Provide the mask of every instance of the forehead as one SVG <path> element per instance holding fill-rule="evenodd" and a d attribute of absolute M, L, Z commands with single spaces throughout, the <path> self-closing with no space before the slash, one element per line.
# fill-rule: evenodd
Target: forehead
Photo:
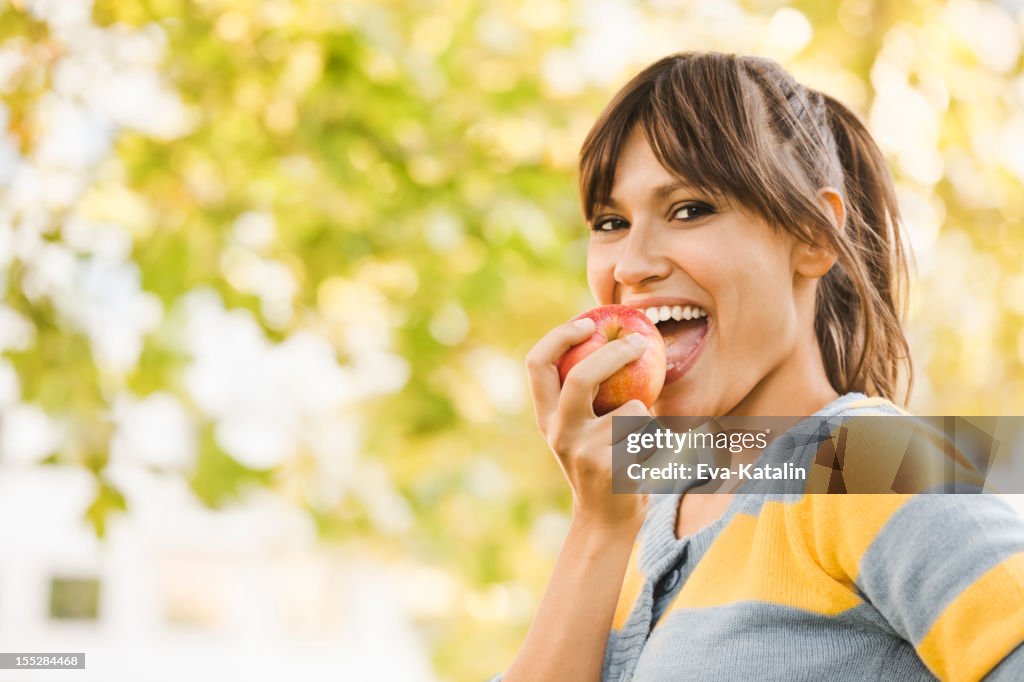
<path fill-rule="evenodd" d="M 615 205 L 624 200 L 657 199 L 662 198 L 677 190 L 690 188 L 684 179 L 672 173 L 661 164 L 644 135 L 639 128 L 634 128 L 623 143 L 615 165 L 613 180 L 608 205 Z"/>
<path fill-rule="evenodd" d="M 660 163 L 642 131 L 636 126 L 625 139 L 616 162 L 614 184 L 618 184 L 621 180 L 620 176 L 642 174 L 646 175 L 671 178 L 673 176 Z"/>

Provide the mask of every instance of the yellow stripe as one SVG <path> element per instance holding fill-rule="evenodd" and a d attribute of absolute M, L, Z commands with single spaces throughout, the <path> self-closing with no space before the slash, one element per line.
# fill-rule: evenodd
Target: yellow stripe
<path fill-rule="evenodd" d="M 1010 557 L 985 573 L 956 597 L 936 620 L 917 648 L 919 654 L 931 671 L 943 680 L 979 680 L 1024 640 L 1024 557 L 1022 552 Z"/>
<path fill-rule="evenodd" d="M 740 513 L 735 516 L 712 545 L 669 610 L 721 606 L 742 601 L 764 601 L 798 608 L 825 615 L 834 615 L 857 605 L 860 601 L 856 594 L 814 568 L 803 553 L 781 533 L 774 532 L 784 528 L 777 517 L 781 512 L 778 503 L 766 503 L 758 518 Z"/>
<path fill-rule="evenodd" d="M 639 543 L 635 543 L 628 562 L 614 616 L 612 625 L 613 629 L 621 629 L 628 619 L 634 608 L 645 581 L 643 574 L 639 571 Z"/>
<path fill-rule="evenodd" d="M 797 503 L 766 501 L 757 517 L 739 513 L 724 527 L 668 610 L 722 606 L 742 601 L 763 601 L 797 608 L 827 616 L 835 615 L 862 603 L 854 588 L 861 556 L 891 516 L 910 497 L 894 495 L 806 495 Z"/>
<path fill-rule="evenodd" d="M 797 527 L 804 532 L 804 542 L 815 561 L 831 575 L 852 587 L 859 574 L 859 565 L 864 553 L 893 515 L 914 496 L 908 495 L 886 494 L 871 495 L 863 494 L 842 495 L 805 495 L 799 506 L 803 508 L 804 514 Z"/>

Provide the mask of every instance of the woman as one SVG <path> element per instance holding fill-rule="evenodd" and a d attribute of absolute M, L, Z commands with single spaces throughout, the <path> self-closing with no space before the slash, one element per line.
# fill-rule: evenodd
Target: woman
<path fill-rule="evenodd" d="M 572 488 L 574 518 L 527 640 L 504 677 L 506 682 L 552 680 L 934 679 L 1024 679 L 1024 525 L 1005 503 L 989 495 L 661 495 L 611 495 L 611 419 L 615 416 L 682 415 L 808 415 L 903 414 L 891 401 L 910 379 L 908 351 L 898 318 L 906 267 L 894 190 L 881 154 L 858 118 L 836 100 L 802 86 L 771 60 L 710 53 L 683 53 L 657 61 L 628 83 L 599 118 L 581 150 L 580 185 L 585 215 L 592 229 L 587 264 L 589 287 L 599 304 L 626 304 L 658 315 L 670 362 L 664 388 L 650 410 L 637 400 L 599 418 L 590 407 L 599 383 L 644 352 L 639 336 L 609 343 L 574 366 L 561 387 L 555 364 L 563 352 L 592 334 L 590 320 L 561 325 L 539 340 L 526 359 L 537 422 Z M 666 319 L 675 306 L 690 307 L 691 320 Z"/>

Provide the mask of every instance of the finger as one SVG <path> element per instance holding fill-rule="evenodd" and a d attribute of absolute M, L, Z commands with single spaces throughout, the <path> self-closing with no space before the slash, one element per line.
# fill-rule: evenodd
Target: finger
<path fill-rule="evenodd" d="M 655 433 L 662 426 L 642 401 L 634 399 L 606 414 L 601 419 L 608 418 L 612 425 L 612 446 L 623 447 L 619 444 L 624 440 L 631 439 L 631 450 L 640 449 L 635 454 L 635 461 L 642 463 L 658 450 L 654 447 L 642 447 L 639 436 L 634 436 L 630 439 L 631 434 Z M 616 417 L 623 418 L 618 420 L 612 419 Z"/>
<path fill-rule="evenodd" d="M 635 333 L 623 338 L 617 339 L 602 346 L 574 366 L 567 375 L 559 397 L 558 408 L 564 420 L 581 420 L 588 417 L 594 419 L 593 402 L 601 383 L 621 369 L 641 356 L 647 348 L 647 342 L 642 335 Z"/>
<path fill-rule="evenodd" d="M 648 407 L 640 399 L 633 399 L 600 417 L 600 419 L 608 421 L 612 427 L 612 444 L 618 443 L 630 433 L 644 428 L 653 418 Z M 632 418 L 628 419 L 614 420 L 615 417 Z"/>
<path fill-rule="evenodd" d="M 655 447 L 646 447 L 641 439 L 644 433 L 658 426 L 658 422 L 651 414 L 648 408 L 642 401 L 634 399 L 599 418 L 607 421 L 611 428 L 613 489 L 617 492 L 641 493 L 645 488 L 647 481 L 634 481 L 626 473 L 633 464 L 641 464 L 657 451 Z"/>
<path fill-rule="evenodd" d="M 542 431 L 546 431 L 546 425 L 549 417 L 557 409 L 561 387 L 556 362 L 573 346 L 583 342 L 594 333 L 595 323 L 591 318 L 582 318 L 555 327 L 537 342 L 527 355 L 525 360 L 529 387 L 534 405 L 536 421 Z"/>

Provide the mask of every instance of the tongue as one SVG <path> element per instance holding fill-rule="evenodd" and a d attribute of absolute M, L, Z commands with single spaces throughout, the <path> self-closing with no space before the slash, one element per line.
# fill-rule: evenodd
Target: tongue
<path fill-rule="evenodd" d="M 669 321 L 657 324 L 665 343 L 668 368 L 667 376 L 672 376 L 690 356 L 703 338 L 707 330 L 707 318 L 698 318 L 693 320 Z"/>

